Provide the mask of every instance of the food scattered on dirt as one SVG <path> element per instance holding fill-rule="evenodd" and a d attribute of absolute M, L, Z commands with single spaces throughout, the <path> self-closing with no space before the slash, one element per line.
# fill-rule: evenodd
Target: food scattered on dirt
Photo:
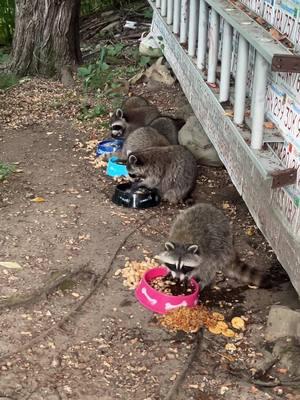
<path fill-rule="evenodd" d="M 233 352 L 236 351 L 237 348 L 236 347 L 233 343 L 228 343 L 225 345 L 225 349 L 229 352 Z"/>
<path fill-rule="evenodd" d="M 212 314 L 215 319 L 219 321 L 224 321 L 225 318 L 224 315 L 218 312 L 213 312 Z"/>
<path fill-rule="evenodd" d="M 107 161 L 104 155 L 102 156 L 98 156 L 97 158 L 93 158 L 91 161 L 91 163 L 94 167 L 94 168 L 98 169 L 100 168 L 104 168 L 106 167 L 108 162 Z"/>
<path fill-rule="evenodd" d="M 145 261 L 133 261 L 127 260 L 124 268 L 116 271 L 115 274 L 117 276 L 121 274 L 124 279 L 123 284 L 126 288 L 127 287 L 132 290 L 136 288 L 145 272 L 149 269 L 156 267 L 158 267 L 158 263 L 153 259 L 148 258 L 150 257 L 145 257 Z"/>
<path fill-rule="evenodd" d="M 150 286 L 160 292 L 171 295 L 175 296 L 184 295 L 189 295 L 193 293 L 194 292 L 194 288 L 190 282 L 191 281 L 186 281 L 180 282 L 180 280 L 176 279 L 171 279 L 168 277 L 158 277 L 150 281 Z"/>
<path fill-rule="evenodd" d="M 238 317 L 234 317 L 231 321 L 231 323 L 233 327 L 234 328 L 238 330 L 245 330 L 245 322 L 242 318 Z"/>
<path fill-rule="evenodd" d="M 158 319 L 161 325 L 169 330 L 174 331 L 183 331 L 187 333 L 194 333 L 198 331 L 201 327 L 213 328 L 218 324 L 218 320 L 214 317 L 212 312 L 205 307 L 201 305 L 193 307 L 180 307 L 176 309 L 169 312 L 163 316 Z"/>
<path fill-rule="evenodd" d="M 236 334 L 233 330 L 229 329 L 225 329 L 227 330 L 222 331 L 222 335 L 226 337 L 231 337 L 229 338 L 234 337 L 236 336 Z"/>

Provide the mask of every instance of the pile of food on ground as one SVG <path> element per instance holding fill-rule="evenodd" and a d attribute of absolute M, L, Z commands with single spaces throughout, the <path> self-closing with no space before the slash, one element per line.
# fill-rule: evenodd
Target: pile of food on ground
<path fill-rule="evenodd" d="M 138 285 L 142 277 L 147 270 L 159 266 L 159 264 L 153 259 L 146 257 L 144 261 L 133 261 L 127 260 L 124 268 L 116 271 L 115 275 L 117 276 L 121 274 L 124 279 L 123 285 L 131 289 L 135 289 Z"/>
<path fill-rule="evenodd" d="M 182 281 L 182 282 L 178 279 L 172 279 L 168 276 L 164 276 L 166 277 L 158 277 L 151 280 L 150 285 L 153 288 L 165 294 L 176 296 L 183 295 L 189 295 L 193 293 L 194 292 L 194 288 L 190 281 L 186 280 Z"/>
<path fill-rule="evenodd" d="M 212 334 L 221 334 L 226 337 L 237 337 L 239 334 L 229 327 L 229 324 L 224 321 L 224 316 L 220 313 L 211 311 L 202 305 L 199 305 L 194 307 L 179 307 L 158 318 L 160 324 L 169 330 L 174 331 L 183 331 L 189 333 L 195 333 L 202 327 L 206 327 Z M 245 330 L 245 321 L 239 317 L 234 317 L 231 322 L 232 327 L 238 330 Z"/>

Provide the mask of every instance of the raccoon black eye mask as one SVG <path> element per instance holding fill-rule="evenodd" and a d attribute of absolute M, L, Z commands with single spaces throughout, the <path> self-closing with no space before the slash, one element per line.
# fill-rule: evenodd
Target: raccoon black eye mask
<path fill-rule="evenodd" d="M 184 266 L 186 265 L 181 266 L 180 270 L 178 270 L 175 264 L 164 263 L 165 266 L 170 270 L 176 272 L 180 272 L 184 274 L 185 275 L 193 271 L 194 269 L 194 267 Z"/>

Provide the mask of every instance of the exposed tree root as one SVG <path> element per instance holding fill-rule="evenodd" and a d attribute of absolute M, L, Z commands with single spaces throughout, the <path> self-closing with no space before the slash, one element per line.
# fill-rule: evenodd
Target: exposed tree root
<path fill-rule="evenodd" d="M 61 328 L 73 315 L 81 309 L 81 308 L 98 289 L 111 270 L 116 257 L 121 249 L 125 244 L 130 237 L 142 226 L 150 220 L 154 216 L 150 216 L 138 225 L 128 234 L 124 238 L 120 243 L 111 259 L 110 263 L 102 276 L 95 274 L 93 278 L 92 287 L 88 293 L 81 299 L 71 311 L 49 328 L 25 344 L 21 346 L 12 352 L 8 352 L 4 354 L 0 357 L 0 362 L 2 362 L 8 358 L 20 353 L 38 343 L 46 337 L 51 334 L 57 329 Z"/>
<path fill-rule="evenodd" d="M 183 383 L 192 364 L 201 348 L 203 336 L 203 332 L 204 328 L 201 328 L 197 334 L 194 346 L 182 369 L 180 373 L 177 377 L 169 391 L 164 399 L 165 400 L 175 400 L 177 399 L 179 394 L 179 390 Z"/>
<path fill-rule="evenodd" d="M 9 297 L 0 300 L 0 310 L 7 308 L 10 308 L 27 305 L 31 304 L 39 300 L 43 296 L 45 296 L 51 293 L 66 281 L 72 278 L 85 270 L 89 264 L 89 262 L 74 269 L 61 271 L 54 274 L 47 280 L 43 286 L 27 294 L 19 295 L 13 295 Z"/>

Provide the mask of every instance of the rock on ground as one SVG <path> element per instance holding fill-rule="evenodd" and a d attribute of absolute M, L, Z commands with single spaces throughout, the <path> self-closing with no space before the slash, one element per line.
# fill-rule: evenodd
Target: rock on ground
<path fill-rule="evenodd" d="M 279 338 L 288 336 L 295 337 L 300 337 L 300 311 L 295 311 L 284 306 L 278 305 L 273 305 L 270 310 L 267 323 L 266 334 L 265 336 L 268 341 L 273 341 Z"/>
<path fill-rule="evenodd" d="M 180 130 L 178 135 L 180 144 L 186 146 L 193 154 L 203 165 L 219 167 L 223 165 L 215 149 L 206 134 L 202 126 L 195 115 L 189 117 L 185 125 Z"/>

